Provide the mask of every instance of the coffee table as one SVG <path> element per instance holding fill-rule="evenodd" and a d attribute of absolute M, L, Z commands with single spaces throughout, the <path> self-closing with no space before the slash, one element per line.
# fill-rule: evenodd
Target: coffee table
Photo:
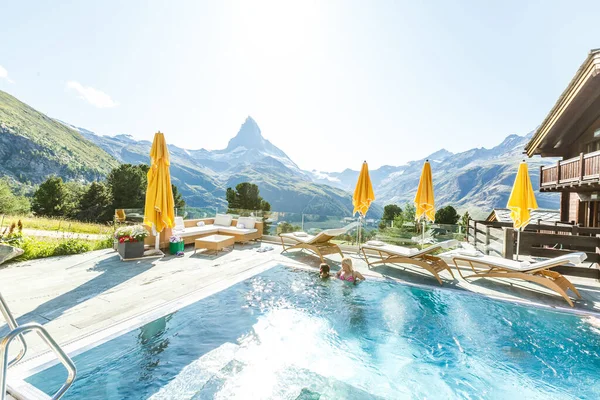
<path fill-rule="evenodd" d="M 215 251 L 217 253 L 224 248 L 229 247 L 234 247 L 235 241 L 235 237 L 231 236 L 215 234 L 216 235 L 212 235 L 196 239 L 195 240 L 195 248 L 194 255 L 197 249 L 203 249 Z"/>

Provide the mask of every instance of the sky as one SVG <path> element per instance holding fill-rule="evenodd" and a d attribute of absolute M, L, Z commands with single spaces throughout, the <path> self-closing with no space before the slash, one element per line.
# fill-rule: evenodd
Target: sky
<path fill-rule="evenodd" d="M 384 0 L 220 1 L 4 1 L 0 0 L 0 88 L 48 115 L 104 135 L 127 134 L 150 141 L 157 130 L 163 131 L 168 142 L 189 149 L 223 149 L 249 114 L 258 122 L 264 137 L 287 153 L 303 170 L 340 171 L 346 168 L 359 169 L 364 159 L 373 168 L 420 159 L 442 148 L 455 152 L 477 147 L 493 147 L 510 134 L 524 135 L 538 127 L 592 48 L 600 48 L 600 1 L 388 1 Z"/>

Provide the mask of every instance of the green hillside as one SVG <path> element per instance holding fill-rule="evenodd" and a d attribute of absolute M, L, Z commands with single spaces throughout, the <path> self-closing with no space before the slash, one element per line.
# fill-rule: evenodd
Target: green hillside
<path fill-rule="evenodd" d="M 47 176 L 56 175 L 64 178 L 90 181 L 104 177 L 112 168 L 118 165 L 118 161 L 96 145 L 86 139 L 78 132 L 69 128 L 39 112 L 5 92 L 0 91 L 0 175 L 6 175 L 20 182 L 35 184 L 42 182 Z"/>

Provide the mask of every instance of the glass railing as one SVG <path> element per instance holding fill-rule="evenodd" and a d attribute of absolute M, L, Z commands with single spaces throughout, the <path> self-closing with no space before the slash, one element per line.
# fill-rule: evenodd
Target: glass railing
<path fill-rule="evenodd" d="M 115 225 L 117 226 L 121 224 L 139 224 L 143 223 L 144 217 L 144 208 L 134 208 L 132 209 L 119 209 L 115 210 L 114 216 L 115 220 Z"/>
<path fill-rule="evenodd" d="M 350 228 L 344 233 L 335 238 L 334 242 L 339 244 L 354 245 L 372 240 L 377 240 L 390 244 L 408 247 L 419 247 L 426 246 L 432 243 L 453 239 L 460 241 L 466 241 L 465 229 L 460 225 L 454 225 L 427 223 L 423 232 L 423 224 L 412 221 L 386 220 L 368 218 L 359 220 L 361 224 Z M 180 216 L 187 220 L 191 219 L 214 218 L 217 213 L 226 213 L 231 215 L 235 218 L 250 216 L 263 222 L 263 235 L 276 236 L 283 233 L 305 232 L 313 236 L 324 230 L 343 228 L 359 222 L 358 217 L 348 216 L 338 216 L 283 212 L 239 209 L 221 210 L 215 208 L 187 207 L 176 210 L 176 216 Z M 143 222 L 143 209 L 123 209 L 125 216 L 119 222 L 129 224 Z M 115 214 L 118 221 L 119 213 L 117 209 Z"/>
<path fill-rule="evenodd" d="M 412 247 L 417 247 L 426 246 L 429 244 L 454 239 L 460 242 L 466 240 L 465 228 L 461 225 L 457 225 L 426 223 L 423 231 L 423 223 L 408 222 L 398 223 L 398 221 L 387 221 L 381 220 L 377 229 L 369 232 L 373 239 L 396 245 Z"/>

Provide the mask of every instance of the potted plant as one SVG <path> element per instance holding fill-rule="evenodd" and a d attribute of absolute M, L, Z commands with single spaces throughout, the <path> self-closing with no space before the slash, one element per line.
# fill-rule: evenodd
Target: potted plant
<path fill-rule="evenodd" d="M 179 253 L 180 252 L 184 251 L 184 243 L 183 239 L 179 236 L 174 235 L 170 237 L 170 241 L 169 246 L 170 254 L 175 255 Z"/>
<path fill-rule="evenodd" d="M 117 250 L 120 256 L 124 259 L 139 258 L 143 256 L 144 252 L 144 239 L 149 235 L 147 230 L 142 225 L 136 225 L 132 226 L 127 226 L 119 228 L 115 232 L 115 238 L 118 242 Z"/>

